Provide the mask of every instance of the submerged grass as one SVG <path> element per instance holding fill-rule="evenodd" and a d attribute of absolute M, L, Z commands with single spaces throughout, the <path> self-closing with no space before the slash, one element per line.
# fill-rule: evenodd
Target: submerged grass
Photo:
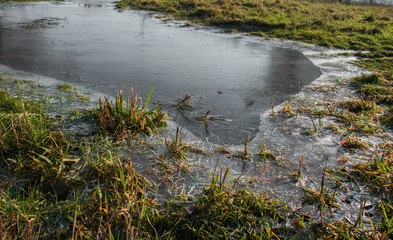
<path fill-rule="evenodd" d="M 69 92 L 75 88 L 69 84 L 65 83 L 61 84 L 59 84 L 58 87 L 58 89 L 62 91 Z"/>
<path fill-rule="evenodd" d="M 59 189 L 53 185 L 57 180 L 49 177 L 43 178 L 45 185 L 37 184 L 30 184 L 23 188 L 15 187 L 11 179 L 0 178 L 0 230 L 4 238 L 36 239 L 71 238 L 125 239 L 176 238 L 181 237 L 210 239 L 214 237 L 223 238 L 232 231 L 234 236 L 270 236 L 274 234 L 269 225 L 271 221 L 283 221 L 280 205 L 263 195 L 257 196 L 245 191 L 231 189 L 225 182 L 228 175 L 228 170 L 222 179 L 215 178 L 209 187 L 199 195 L 192 208 L 194 212 L 191 216 L 185 204 L 176 202 L 168 202 L 168 208 L 159 208 L 146 194 L 150 188 L 147 180 L 135 172 L 131 159 L 123 159 L 100 139 L 77 146 L 73 146 L 75 150 L 81 151 L 78 165 L 71 161 L 70 171 L 63 171 L 64 183 L 69 190 L 65 197 L 60 198 Z M 41 134 L 50 139 L 49 144 L 44 144 L 40 138 L 33 144 L 25 139 L 29 135 L 35 136 L 34 131 L 23 132 L 23 137 L 14 132 L 21 131 L 24 125 L 13 128 L 11 123 L 6 125 L 8 119 L 2 117 L 1 122 L 6 131 L 2 131 L 2 156 L 4 161 L 11 156 L 19 156 L 15 151 L 38 152 L 41 148 L 45 150 L 41 155 L 45 162 L 24 155 L 23 166 L 40 166 L 40 168 L 24 167 L 19 169 L 18 174 L 24 175 L 33 172 L 51 173 L 51 168 L 57 166 L 55 162 L 64 160 L 63 155 L 57 155 L 44 157 L 49 150 L 55 148 L 50 144 L 56 144 L 57 150 L 65 152 L 60 143 L 52 136 L 44 135 L 50 130 L 43 130 Z M 42 114 L 40 107 L 26 101 L 25 105 L 21 100 L 2 92 L 2 112 L 14 112 L 20 115 L 20 122 L 24 122 L 34 129 L 37 123 L 22 115 L 30 116 L 31 109 L 36 109 L 34 114 Z M 19 141 L 17 150 L 10 148 L 8 143 Z M 48 185 L 52 185 L 54 191 L 48 192 L 42 190 Z M 44 125 L 50 126 L 50 121 L 45 117 Z M 6 165 L 2 165 L 2 170 L 10 170 Z M 61 136 L 60 140 L 72 144 Z M 12 179 L 15 171 L 9 171 Z M 264 223 L 261 230 L 258 223 Z M 10 135 L 10 140 L 4 137 Z M 176 212 L 173 206 L 178 206 Z M 58 174 L 61 167 L 56 169 Z M 22 159 L 14 157 L 21 162 Z"/>
<path fill-rule="evenodd" d="M 0 178 L 0 231 L 5 239 L 26 239 L 101 238 L 137 238 L 150 236 L 149 216 L 153 221 L 157 210 L 151 211 L 152 202 L 145 194 L 148 185 L 144 177 L 136 174 L 130 160 L 120 160 L 117 154 L 112 156 L 110 151 L 102 150 L 102 143 L 86 144 L 94 147 L 78 146 L 65 138 L 62 130 L 53 130 L 54 126 L 52 122 L 43 112 L 40 106 L 29 101 L 14 97 L 4 91 L 0 91 L 0 140 L 1 172 L 5 174 Z M 77 158 L 68 155 L 71 149 L 83 159 Z M 151 212 L 146 216 L 146 210 Z"/>
<path fill-rule="evenodd" d="M 22 24 L 21 27 L 25 29 L 41 28 L 45 28 L 51 26 L 55 26 L 59 24 L 59 20 L 63 20 L 59 18 L 39 18 L 41 19 L 36 19 L 34 20 L 30 23 Z"/>
<path fill-rule="evenodd" d="M 393 174 L 392 176 L 393 168 L 393 150 L 389 149 L 381 154 L 375 154 L 375 157 L 368 162 L 364 163 L 358 163 L 354 165 L 352 173 L 358 178 L 363 180 L 371 189 L 383 193 L 391 199 L 393 196 Z"/>
<path fill-rule="evenodd" d="M 343 236 L 360 236 L 356 238 L 363 239 L 371 238 L 376 239 L 392 239 L 393 235 L 393 202 L 391 201 L 393 196 L 393 178 L 392 174 L 393 168 L 393 157 L 392 148 L 387 148 L 380 154 L 377 153 L 370 159 L 364 162 L 357 163 L 350 167 L 349 172 L 345 171 L 341 172 L 350 179 L 356 179 L 362 182 L 372 191 L 378 193 L 382 200 L 379 204 L 376 205 L 376 211 L 381 217 L 381 221 L 377 223 L 373 223 L 373 229 L 366 235 L 362 232 L 355 232 L 351 233 L 352 229 L 347 227 L 336 229 L 334 224 L 332 230 L 334 235 L 339 234 Z M 358 220 L 355 224 L 361 225 L 361 216 L 359 216 Z M 360 212 L 365 211 L 363 208 Z M 346 229 L 346 233 L 342 231 Z"/>

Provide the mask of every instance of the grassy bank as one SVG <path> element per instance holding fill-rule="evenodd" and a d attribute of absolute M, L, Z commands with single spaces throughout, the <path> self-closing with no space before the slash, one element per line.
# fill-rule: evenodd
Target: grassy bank
<path fill-rule="evenodd" d="M 393 14 L 392 7 L 359 5 L 347 5 L 336 2 L 328 3 L 293 0 L 282 1 L 278 0 L 244 0 L 238 1 L 224 0 L 123 0 L 118 3 L 121 8 L 130 7 L 135 9 L 154 10 L 173 15 L 179 19 L 187 19 L 197 24 L 202 24 L 220 27 L 230 31 L 249 33 L 269 38 L 277 38 L 294 40 L 331 47 L 364 51 L 357 55 L 372 57 L 393 57 Z"/>

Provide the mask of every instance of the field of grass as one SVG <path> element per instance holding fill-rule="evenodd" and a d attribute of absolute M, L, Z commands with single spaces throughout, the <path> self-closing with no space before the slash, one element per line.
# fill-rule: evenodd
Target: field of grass
<path fill-rule="evenodd" d="M 159 182 L 150 181 L 135 170 L 133 160 L 121 154 L 125 142 L 158 132 L 166 126 L 166 115 L 158 108 L 148 109 L 150 94 L 145 103 L 133 93 L 130 99 L 123 99 L 122 89 L 115 100 L 101 99 L 96 108 L 74 111 L 68 119 L 53 117 L 54 105 L 44 94 L 24 94 L 25 89 L 38 88 L 25 81 L 0 77 L 0 83 L 7 82 L 0 90 L 0 236 L 5 239 L 259 239 L 393 239 L 393 164 L 393 146 L 387 141 L 379 144 L 376 151 L 363 161 L 334 171 L 336 184 L 332 187 L 327 185 L 328 172 L 323 172 L 319 189 L 302 188 L 304 193 L 300 208 L 293 208 L 286 203 L 264 192 L 256 193 L 236 185 L 238 180 L 231 177 L 228 169 L 223 169 L 211 177 L 211 182 L 196 195 L 190 196 L 184 192 L 162 196 L 164 201 L 155 199 Z M 358 55 L 368 58 L 355 64 L 373 70 L 373 74 L 353 78 L 347 86 L 356 89 L 358 96 L 350 100 L 341 100 L 316 107 L 298 107 L 287 104 L 281 112 L 274 113 L 275 117 L 294 118 L 300 115 L 316 118 L 330 117 L 336 120 L 336 126 L 328 126 L 329 130 L 343 135 L 342 149 L 355 150 L 369 148 L 358 136 L 375 136 L 392 128 L 393 114 L 393 73 L 392 68 L 393 42 L 393 8 L 378 6 L 353 6 L 336 3 L 326 3 L 290 0 L 286 1 L 230 0 L 123 0 L 118 6 L 161 11 L 182 19 L 189 19 L 196 23 L 222 27 L 230 31 L 241 31 L 270 38 L 275 37 L 346 49 L 361 50 Z M 350 181 L 359 182 L 381 199 L 374 209 L 378 219 L 365 229 L 364 216 L 370 215 L 364 200 L 359 207 L 359 215 L 356 221 L 334 220 L 331 216 L 339 209 L 338 198 L 341 184 Z M 176 167 L 187 174 L 186 159 L 189 152 L 205 154 L 203 151 L 183 142 L 178 128 L 175 139 L 165 139 L 162 143 L 167 154 L 157 154 L 157 162 L 168 175 Z M 241 161 L 247 161 L 255 156 L 268 161 L 277 157 L 263 145 L 260 153 L 251 153 L 245 140 L 243 150 L 234 155 Z M 59 107 L 65 101 L 86 101 L 85 97 L 78 95 L 72 85 L 59 84 Z M 78 122 L 89 123 L 94 128 L 83 136 L 76 136 L 65 128 Z M 293 175 L 295 183 L 302 181 L 303 157 Z M 316 135 L 321 126 L 312 122 Z M 307 206 L 312 207 L 314 216 L 308 215 Z"/>

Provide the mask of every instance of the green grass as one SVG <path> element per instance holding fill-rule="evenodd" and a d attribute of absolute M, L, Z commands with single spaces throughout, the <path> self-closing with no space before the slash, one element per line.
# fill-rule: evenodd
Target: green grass
<path fill-rule="evenodd" d="M 73 90 L 75 88 L 69 84 L 65 83 L 62 84 L 59 84 L 58 87 L 58 89 L 62 91 L 69 92 Z"/>
<path fill-rule="evenodd" d="M 0 180 L 0 231 L 5 238 L 20 239 L 87 238 L 108 238 L 113 237 L 132 238 L 146 235 L 150 236 L 148 229 L 150 225 L 148 221 L 153 221 L 156 209 L 147 215 L 143 212 L 152 207 L 152 201 L 144 194 L 148 186 L 144 177 L 136 174 L 131 162 L 126 160 L 120 160 L 117 154 L 112 156 L 113 147 L 104 150 L 102 140 L 82 145 L 78 145 L 64 137 L 62 130 L 53 130 L 54 126 L 52 122 L 43 112 L 40 106 L 27 100 L 14 97 L 4 91 L 0 91 L 0 140 L 1 172 L 6 174 Z M 78 158 L 68 153 L 72 151 L 81 157 Z M 77 161 L 78 167 L 74 166 Z"/>
<path fill-rule="evenodd" d="M 154 10 L 170 14 L 180 19 L 187 19 L 199 24 L 221 27 L 230 31 L 240 31 L 271 38 L 289 39 L 336 48 L 369 51 L 371 53 L 362 53 L 361 56 L 376 57 L 393 56 L 393 26 L 393 12 L 389 6 L 346 5 L 336 2 L 316 2 L 293 0 L 282 1 L 278 0 L 244 0 L 238 1 L 226 0 L 123 0 L 118 3 L 118 7 L 123 8 L 130 7 L 135 9 Z"/>
<path fill-rule="evenodd" d="M 353 172 L 357 177 L 361 179 L 373 190 L 380 192 L 382 192 L 388 196 L 388 198 L 393 198 L 393 178 L 392 174 L 393 168 L 393 149 L 389 149 L 381 154 L 377 154 L 368 162 L 355 164 L 353 167 Z"/>
<path fill-rule="evenodd" d="M 391 70 L 382 64 L 380 65 L 378 70 L 380 72 L 368 75 L 364 75 L 353 79 L 353 84 L 358 90 L 362 98 L 362 102 L 368 103 L 368 105 L 373 104 L 373 102 L 384 104 L 383 113 L 380 111 L 378 111 L 380 116 L 377 118 L 380 120 L 381 124 L 388 128 L 392 128 L 393 116 L 393 79 L 391 74 Z"/>
<path fill-rule="evenodd" d="M 139 106 L 138 103 L 142 104 L 142 100 L 138 98 L 138 94 L 132 91 L 131 97 L 124 101 L 123 96 L 124 87 L 119 93 L 114 104 L 105 96 L 104 100 L 100 99 L 100 105 L 97 110 L 97 114 L 101 130 L 105 131 L 116 136 L 121 139 L 127 136 L 131 136 L 139 133 L 143 133 L 149 135 L 154 131 L 156 131 L 166 126 L 166 117 L 159 107 L 148 110 L 147 108 L 153 89 L 151 91 L 144 106 Z"/>
<path fill-rule="evenodd" d="M 22 24 L 21 27 L 26 29 L 39 28 L 45 28 L 51 26 L 55 26 L 59 24 L 59 20 L 63 20 L 59 18 L 39 18 L 41 19 L 36 19 L 34 20 L 30 23 Z"/>
<path fill-rule="evenodd" d="M 273 200 L 265 194 L 255 194 L 251 192 L 243 190 L 235 189 L 228 182 L 228 168 L 225 173 L 215 176 L 212 181 L 197 197 L 191 206 L 187 206 L 179 205 L 174 202 L 167 203 L 169 214 L 166 219 L 157 222 L 159 231 L 163 231 L 169 237 L 175 239 L 226 239 L 229 235 L 235 239 L 268 239 L 274 236 L 285 236 L 286 232 L 281 230 L 280 227 L 272 226 L 285 221 L 286 216 L 289 212 L 286 204 Z"/>
<path fill-rule="evenodd" d="M 6 92 L 0 91 L 0 146 L 1 166 L 7 166 L 16 174 L 21 175 L 31 181 L 40 183 L 50 179 L 56 179 L 64 177 L 68 167 L 68 155 L 69 142 L 65 139 L 61 130 L 56 131 L 52 130 L 51 121 L 43 113 L 39 106 L 28 101 L 23 101 L 10 95 Z"/>
<path fill-rule="evenodd" d="M 381 147 L 385 150 L 381 153 L 377 153 L 371 158 L 364 162 L 355 164 L 347 171 L 342 172 L 350 179 L 355 179 L 362 182 L 364 184 L 372 191 L 378 193 L 382 198 L 382 202 L 376 206 L 377 213 L 381 216 L 381 221 L 374 225 L 373 234 L 380 239 L 391 239 L 393 236 L 393 205 L 392 201 L 393 193 L 393 179 L 392 175 L 393 167 L 393 149 L 391 145 Z M 338 231 L 333 228 L 333 234 L 344 234 L 341 227 Z M 351 229 L 345 228 L 347 236 Z M 366 239 L 370 236 L 363 236 L 359 239 Z"/>
<path fill-rule="evenodd" d="M 158 204 L 148 196 L 155 196 L 157 183 L 151 182 L 136 172 L 131 158 L 124 158 L 121 153 L 122 145 L 114 144 L 113 139 L 99 132 L 81 139 L 69 140 L 61 130 L 57 130 L 51 119 L 45 116 L 41 106 L 28 100 L 14 97 L 1 90 L 0 100 L 1 152 L 2 159 L 0 185 L 0 231 L 6 239 L 122 239 L 225 239 L 229 236 L 235 239 L 288 239 L 305 237 L 326 239 L 337 237 L 356 236 L 360 239 L 366 239 L 374 234 L 381 236 L 391 236 L 393 227 L 392 205 L 386 201 L 378 209 L 383 217 L 372 231 L 363 229 L 360 223 L 355 225 L 344 221 L 333 222 L 325 220 L 317 222 L 299 210 L 292 209 L 285 202 L 277 200 L 265 193 L 257 193 L 236 187 L 237 179 L 232 179 L 228 169 L 213 176 L 210 184 L 193 197 L 184 194 L 163 196 L 165 200 Z M 358 168 L 359 173 L 371 183 L 384 179 L 383 189 L 376 189 L 390 195 L 391 155 L 386 155 L 371 165 Z M 318 206 L 326 212 L 333 208 L 339 208 L 335 201 L 335 191 L 327 188 L 322 182 L 321 189 L 316 191 L 305 189 L 305 202 Z M 180 146 L 188 148 L 180 139 L 180 131 L 177 132 L 175 150 Z M 271 158 L 270 153 L 265 147 L 261 146 L 261 157 Z M 117 98 L 118 104 L 110 107 L 122 109 L 120 105 L 121 92 Z M 178 161 L 178 157 L 170 155 L 169 160 Z M 244 153 L 251 156 L 245 143 Z M 301 159 L 298 174 L 301 175 Z M 198 150 L 182 149 L 187 152 Z M 380 171 L 382 165 L 386 170 Z M 369 174 L 378 171 L 380 174 Z M 172 151 L 170 145 L 168 151 Z"/>
<path fill-rule="evenodd" d="M 393 68 L 392 70 L 393 63 L 393 59 L 391 58 L 384 58 L 380 59 L 367 59 L 362 61 L 358 61 L 354 63 L 356 64 L 366 69 L 367 69 L 378 72 L 385 72 L 389 73 L 390 71 L 390 79 L 392 79 L 393 73 Z"/>
<path fill-rule="evenodd" d="M 353 79 L 353 85 L 357 87 L 362 97 L 368 100 L 376 101 L 378 103 L 393 104 L 393 82 L 391 77 L 385 72 L 377 73 L 369 75 L 364 75 Z"/>
<path fill-rule="evenodd" d="M 390 128 L 392 128 L 393 126 L 393 107 L 391 108 L 390 109 L 386 111 L 381 120 L 382 123 L 386 126 Z"/>
<path fill-rule="evenodd" d="M 351 176 L 365 183 L 371 190 L 382 194 L 382 202 L 375 207 L 381 218 L 380 222 L 375 222 L 371 230 L 364 229 L 361 216 L 354 224 L 346 220 L 332 221 L 326 214 L 334 208 L 340 208 L 335 199 L 336 190 L 328 189 L 323 180 L 319 190 L 304 189 L 304 201 L 320 209 L 320 220 L 314 220 L 300 210 L 292 209 L 285 203 L 274 199 L 265 193 L 257 194 L 229 183 L 230 176 L 228 170 L 212 177 L 211 183 L 193 197 L 182 195 L 174 199 L 170 194 L 160 206 L 149 197 L 149 193 L 157 194 L 152 183 L 135 171 L 132 158 L 123 158 L 118 144 L 106 135 L 115 136 L 120 139 L 153 133 L 165 126 L 165 115 L 158 108 L 147 110 L 151 93 L 144 105 L 134 92 L 126 102 L 122 90 L 113 102 L 106 98 L 100 101 L 100 106 L 88 113 L 89 117 L 96 115 L 100 129 L 92 136 L 71 141 L 66 137 L 61 125 L 56 126 L 37 103 L 14 97 L 5 91 L 0 91 L 0 165 L 2 175 L 0 179 L 0 231 L 6 239 L 173 239 L 277 239 L 307 238 L 312 239 L 387 239 L 393 237 L 392 170 L 392 151 L 388 144 L 372 158 L 349 169 Z M 129 7 L 163 11 L 182 19 L 187 18 L 196 23 L 222 27 L 229 31 L 240 31 L 263 36 L 297 40 L 332 47 L 369 51 L 358 55 L 369 57 L 388 57 L 362 60 L 356 64 L 375 72 L 353 79 L 353 86 L 358 89 L 360 98 L 312 108 L 295 109 L 291 104 L 283 107 L 283 118 L 296 117 L 300 114 L 320 118 L 326 116 L 334 117 L 341 130 L 350 135 L 342 141 L 343 147 L 354 148 L 368 147 L 357 139 L 356 134 L 373 135 L 385 127 L 391 127 L 392 117 L 392 50 L 393 14 L 390 7 L 376 6 L 359 6 L 305 1 L 211 0 L 127 0 L 119 3 L 119 7 Z M 169 159 L 161 159 L 182 168 L 187 151 L 199 151 L 181 141 L 179 131 L 174 140 L 163 143 Z M 245 159 L 259 155 L 250 153 L 246 141 L 243 150 L 238 153 L 238 157 Z M 259 157 L 275 159 L 271 152 L 262 145 Z M 59 85 L 59 90 L 65 94 L 73 94 L 74 90 L 68 84 Z M 188 95 L 177 106 L 180 110 L 191 107 Z M 294 176 L 301 183 L 303 157 Z M 22 88 L 16 94 L 23 97 Z M 360 213 L 366 211 L 361 204 Z M 316 133 L 318 125 L 313 122 Z"/>

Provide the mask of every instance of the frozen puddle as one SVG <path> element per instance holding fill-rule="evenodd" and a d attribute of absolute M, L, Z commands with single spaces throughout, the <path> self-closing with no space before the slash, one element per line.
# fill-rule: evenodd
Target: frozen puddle
<path fill-rule="evenodd" d="M 53 4 L 49 3 L 9 4 L 1 8 L 0 54 L 1 72 L 14 72 L 23 71 L 40 75 L 28 75 L 30 79 L 47 82 L 48 88 L 58 83 L 51 78 L 87 89 L 95 99 L 103 94 L 114 96 L 123 85 L 134 88 L 145 99 L 151 88 L 154 88 L 152 103 L 161 105 L 169 114 L 171 121 L 165 134 L 173 137 L 178 124 L 184 127 L 183 134 L 186 141 L 206 151 L 207 155 L 187 159 L 201 174 L 179 175 L 178 179 L 185 178 L 181 182 L 191 194 L 210 181 L 210 172 L 229 167 L 231 176 L 239 179 L 239 183 L 254 187 L 256 191 L 263 189 L 299 205 L 299 198 L 303 193 L 302 187 L 318 189 L 323 171 L 336 167 L 338 157 L 343 154 L 340 143 L 343 136 L 323 129 L 334 120 L 328 118 L 316 119 L 301 115 L 295 118 L 276 118 L 272 112 L 280 112 L 287 103 L 294 106 L 333 103 L 339 99 L 351 99 L 354 95 L 354 90 L 349 88 L 345 80 L 363 73 L 349 62 L 356 58 L 341 56 L 339 51 L 303 44 L 273 40 L 267 41 L 257 37 L 248 37 L 238 34 L 219 34 L 212 31 L 193 28 L 184 28 L 178 23 L 165 24 L 150 13 L 128 10 L 120 12 L 114 10 L 113 5 L 104 1 L 92 4 L 88 2 L 74 1 Z M 272 161 L 255 158 L 247 162 L 232 156 L 243 149 L 242 143 L 244 138 L 249 139 L 249 152 L 258 153 L 263 145 L 280 158 Z M 361 194 L 370 202 L 374 202 L 374 198 L 358 186 L 351 186 L 351 190 L 342 199 L 355 199 L 349 204 L 342 202 L 343 211 L 336 214 L 357 213 Z M 136 169 L 142 171 L 155 164 L 157 156 L 150 153 L 133 159 Z M 22 25 L 44 17 L 58 21 L 57 25 L 44 28 L 24 29 Z M 191 94 L 191 108 L 176 111 L 176 103 L 187 94 Z M 296 183 L 290 174 L 297 171 L 299 160 L 304 157 L 303 180 Z M 213 119 L 206 126 L 197 119 L 209 110 Z M 223 147 L 228 153 L 219 152 Z"/>
<path fill-rule="evenodd" d="M 173 120 L 190 130 L 196 137 L 216 143 L 241 144 L 244 138 L 253 139 L 257 134 L 260 122 L 260 114 L 271 108 L 272 100 L 276 106 L 299 90 L 301 86 L 309 84 L 320 76 L 321 72 L 304 54 L 297 50 L 274 45 L 270 42 L 261 40 L 257 41 L 238 35 L 219 34 L 209 31 L 181 27 L 181 24 L 166 24 L 146 12 L 127 10 L 120 12 L 114 9 L 113 5 L 105 2 L 72 1 L 63 3 L 17 3 L 3 6 L 0 10 L 1 19 L 0 24 L 1 34 L 0 63 L 16 69 L 47 76 L 113 96 L 125 85 L 127 90 L 131 87 L 145 99 L 150 90 L 154 88 L 152 102 L 161 105 L 170 115 Z M 192 109 L 176 110 L 176 105 L 186 94 L 191 94 Z M 209 111 L 212 119 L 207 126 L 198 119 Z M 34 28 L 29 25 L 42 19 L 47 26 Z"/>

